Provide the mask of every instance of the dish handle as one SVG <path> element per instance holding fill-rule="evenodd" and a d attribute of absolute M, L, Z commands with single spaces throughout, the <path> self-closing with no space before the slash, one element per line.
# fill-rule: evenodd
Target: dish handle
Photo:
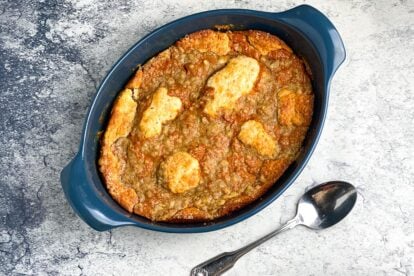
<path fill-rule="evenodd" d="M 89 226 L 98 231 L 105 231 L 120 226 L 133 224 L 128 218 L 117 213 L 102 201 L 102 197 L 97 190 L 88 183 L 86 171 L 79 153 L 62 171 L 60 177 L 61 182 L 64 193 L 69 203 L 73 209 L 83 221 L 85 221 Z"/>
<path fill-rule="evenodd" d="M 329 78 L 334 74 L 340 65 L 344 62 L 346 55 L 344 44 L 338 32 L 332 23 L 323 13 L 309 5 L 301 5 L 299 6 L 284 12 L 274 14 L 278 19 L 296 27 L 311 41 L 318 50 L 324 65 L 325 72 L 328 74 Z"/>

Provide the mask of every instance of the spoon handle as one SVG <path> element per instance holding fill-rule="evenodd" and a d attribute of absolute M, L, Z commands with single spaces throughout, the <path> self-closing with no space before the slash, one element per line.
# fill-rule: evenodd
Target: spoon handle
<path fill-rule="evenodd" d="M 198 265 L 192 269 L 190 275 L 193 276 L 206 276 L 219 275 L 233 267 L 237 260 L 251 250 L 260 245 L 271 238 L 280 233 L 290 229 L 296 226 L 300 223 L 298 218 L 296 217 L 289 221 L 282 226 L 278 229 L 247 245 L 237 250 L 230 252 L 225 252 L 218 255 Z"/>

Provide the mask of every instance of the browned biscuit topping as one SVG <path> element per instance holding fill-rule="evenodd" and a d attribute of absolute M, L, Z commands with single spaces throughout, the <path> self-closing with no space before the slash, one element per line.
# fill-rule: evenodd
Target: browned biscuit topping
<path fill-rule="evenodd" d="M 313 96 L 310 78 L 303 63 L 283 41 L 270 34 L 255 30 L 247 31 L 223 32 L 204 30 L 187 36 L 140 67 L 117 98 L 112 110 L 108 125 L 103 135 L 99 166 L 104 181 L 112 197 L 125 209 L 155 221 L 169 221 L 210 220 L 227 214 L 257 199 L 278 179 L 297 156 L 312 118 L 313 106 Z"/>

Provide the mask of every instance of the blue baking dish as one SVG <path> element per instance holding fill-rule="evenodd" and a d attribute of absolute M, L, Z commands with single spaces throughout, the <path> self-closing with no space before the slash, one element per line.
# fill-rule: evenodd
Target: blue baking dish
<path fill-rule="evenodd" d="M 238 9 L 214 10 L 191 15 L 177 20 L 160 27 L 144 37 L 125 53 L 109 72 L 101 84 L 91 104 L 84 126 L 78 154 L 74 158 L 61 172 L 61 182 L 67 200 L 77 214 L 90 226 L 99 232 L 121 226 L 135 226 L 157 231 L 181 233 L 192 233 L 216 230 L 235 224 L 255 214 L 267 206 L 282 194 L 294 181 L 303 169 L 314 150 L 321 133 L 327 110 L 330 84 L 332 77 L 345 58 L 345 50 L 340 35 L 328 18 L 315 8 L 307 5 L 303 5 L 284 12 L 276 13 Z M 262 197 L 251 204 L 227 216 L 205 223 L 190 223 L 180 224 L 153 222 L 145 218 L 127 212 L 118 205 L 107 192 L 98 172 L 97 161 L 99 150 L 99 134 L 105 126 L 107 116 L 110 112 L 112 104 L 118 93 L 132 75 L 137 65 L 143 63 L 187 34 L 203 29 L 214 28 L 215 25 L 230 25 L 236 30 L 255 29 L 271 33 L 281 38 L 300 56 L 308 63 L 313 75 L 312 83 L 315 95 L 314 113 L 311 125 L 304 143 L 304 149 L 299 157 L 273 186 Z"/>

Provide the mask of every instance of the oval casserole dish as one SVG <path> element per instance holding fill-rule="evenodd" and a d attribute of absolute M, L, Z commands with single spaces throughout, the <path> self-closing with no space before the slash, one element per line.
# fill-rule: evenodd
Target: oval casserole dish
<path fill-rule="evenodd" d="M 322 13 L 310 6 L 305 5 L 280 13 L 271 13 L 248 10 L 231 9 L 210 11 L 188 16 L 165 25 L 147 35 L 134 45 L 112 68 L 98 89 L 87 116 L 83 131 L 80 149 L 77 155 L 64 169 L 61 174 L 61 183 L 67 199 L 74 210 L 88 225 L 97 230 L 102 231 L 125 225 L 131 225 L 158 231 L 179 233 L 202 232 L 220 229 L 236 223 L 247 218 L 261 210 L 282 194 L 293 182 L 305 166 L 316 145 L 322 129 L 327 109 L 330 82 L 333 75 L 345 58 L 345 51 L 341 38 L 333 25 Z M 204 29 L 212 29 L 217 25 L 231 25 L 233 30 L 260 30 L 277 36 L 293 49 L 295 53 L 306 61 L 312 73 L 312 84 L 314 96 L 314 110 L 311 124 L 303 144 L 303 151 L 270 189 L 258 199 L 246 206 L 223 217 L 207 222 L 170 223 L 154 222 L 140 216 L 130 214 L 116 203 L 107 192 L 98 172 L 97 160 L 100 147 L 98 134 L 106 127 L 106 121 L 100 118 L 108 118 L 113 102 L 135 70 L 137 64 L 142 64 L 186 35 Z"/>

